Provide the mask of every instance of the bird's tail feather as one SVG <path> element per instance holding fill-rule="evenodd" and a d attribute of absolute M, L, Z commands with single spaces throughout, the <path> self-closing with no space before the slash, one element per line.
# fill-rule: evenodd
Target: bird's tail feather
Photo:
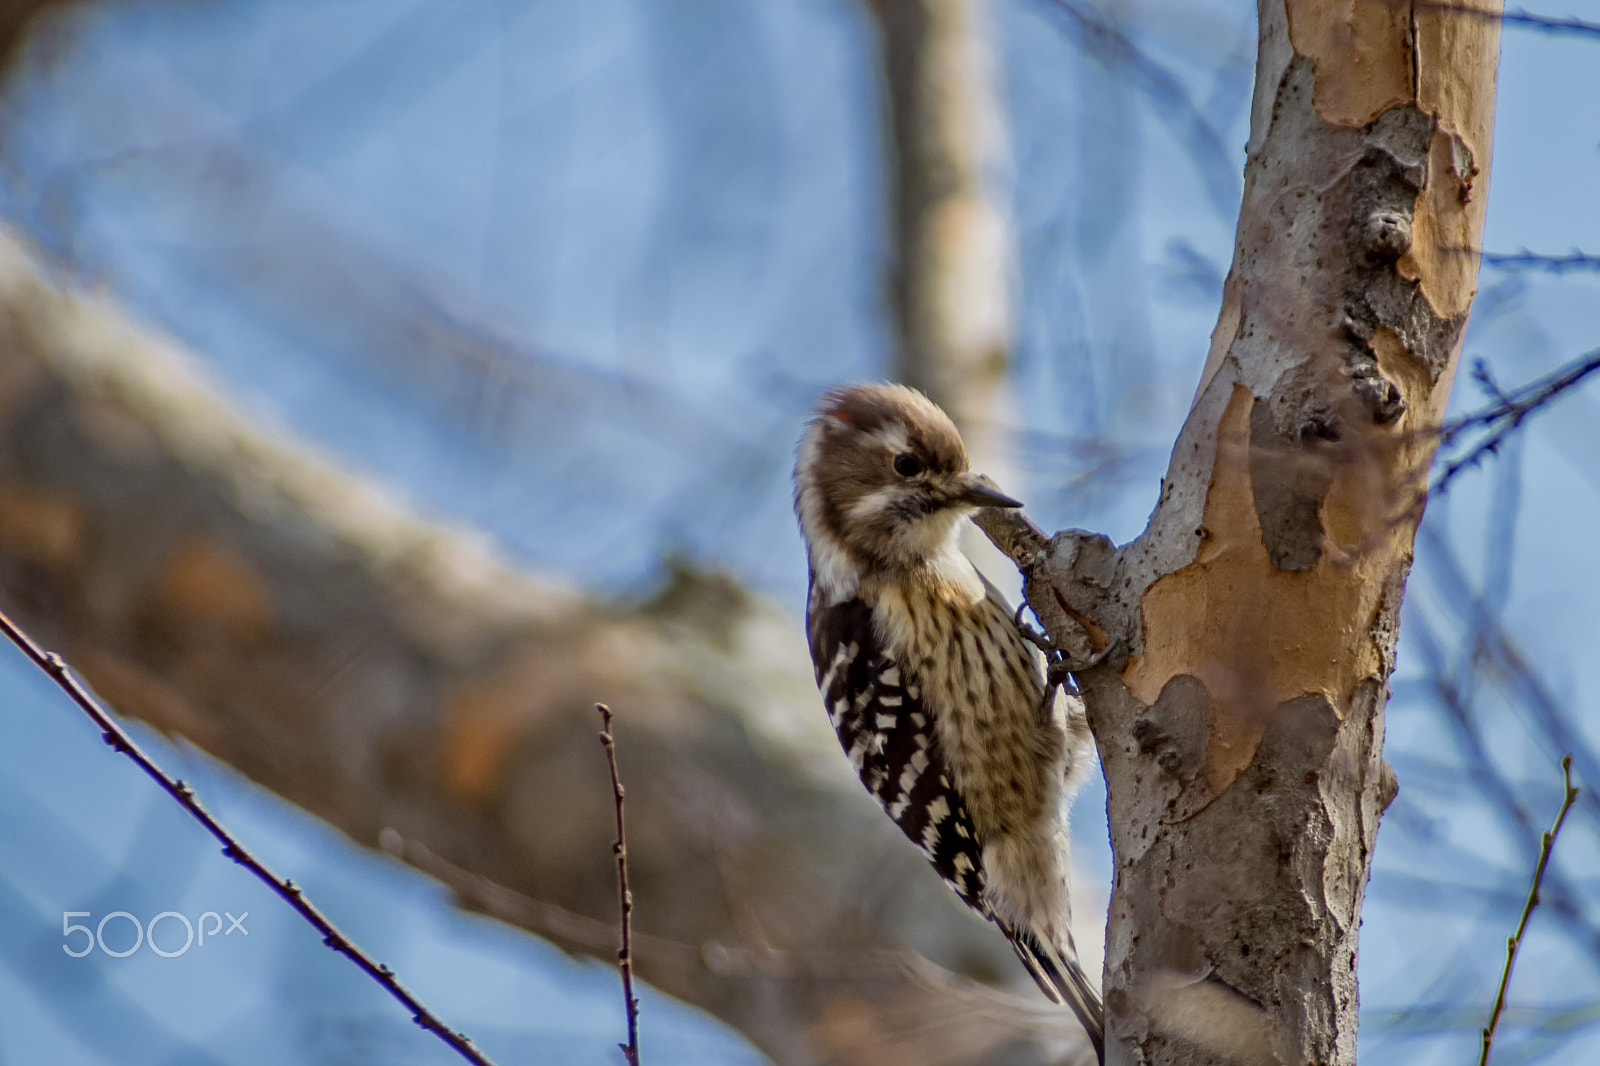
<path fill-rule="evenodd" d="M 1100 993 L 1085 973 L 1071 950 L 1064 954 L 1054 946 L 1028 932 L 1000 924 L 1019 958 L 1046 996 L 1054 1002 L 1067 1005 L 1078 1018 L 1093 1045 L 1098 1061 L 1104 1064 L 1104 1008 Z"/>

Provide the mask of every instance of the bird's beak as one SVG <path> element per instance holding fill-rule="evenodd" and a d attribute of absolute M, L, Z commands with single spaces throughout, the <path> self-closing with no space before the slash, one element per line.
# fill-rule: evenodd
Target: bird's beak
<path fill-rule="evenodd" d="M 1020 508 L 1024 503 L 999 491 L 986 476 L 974 474 L 966 474 L 963 479 L 958 498 L 959 502 L 976 507 Z"/>

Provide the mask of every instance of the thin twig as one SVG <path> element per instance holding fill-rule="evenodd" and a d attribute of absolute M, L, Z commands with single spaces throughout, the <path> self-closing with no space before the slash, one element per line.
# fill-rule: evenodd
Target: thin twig
<path fill-rule="evenodd" d="M 1475 373 L 1495 400 L 1489 406 L 1449 421 L 1438 427 L 1426 427 L 1411 431 L 1412 438 L 1434 446 L 1423 448 L 1421 464 L 1400 472 L 1399 481 L 1405 485 L 1421 481 L 1430 466 L 1443 467 L 1434 481 L 1407 493 L 1383 523 L 1363 540 L 1341 550 L 1344 559 L 1353 559 L 1373 549 L 1380 539 L 1405 524 L 1419 522 L 1427 501 L 1442 494 L 1458 475 L 1479 465 L 1488 455 L 1494 455 L 1537 412 L 1600 369 L 1600 347 L 1573 359 L 1540 378 L 1509 392 L 1501 390 L 1484 368 Z M 1444 460 L 1439 453 L 1473 429 L 1484 432 L 1474 445 L 1458 458 Z"/>
<path fill-rule="evenodd" d="M 1539 254 L 1524 249 L 1516 253 L 1483 253 L 1482 260 L 1485 266 L 1510 271 L 1536 270 L 1559 275 L 1576 271 L 1600 271 L 1600 255 L 1577 251 L 1567 254 Z"/>
<path fill-rule="evenodd" d="M 165 773 L 132 739 L 107 709 L 100 705 L 76 679 L 60 656 L 42 649 L 5 614 L 0 611 L 0 631 L 57 684 L 102 731 L 102 739 L 111 747 L 127 756 L 222 844 L 222 853 L 246 869 L 275 892 L 322 935 L 325 945 L 348 958 L 410 1011 L 416 1024 L 438 1036 L 464 1059 L 479 1066 L 494 1066 L 464 1034 L 451 1030 L 402 985 L 388 966 L 376 962 L 332 923 L 292 880 L 281 878 L 239 842 L 199 801 L 190 785 Z"/>
<path fill-rule="evenodd" d="M 1447 445 L 1464 431 L 1496 422 L 1512 416 L 1521 417 L 1578 383 L 1600 367 L 1600 347 L 1573 358 L 1544 376 L 1536 379 L 1507 394 L 1496 384 L 1481 363 L 1474 371 L 1475 379 L 1488 388 L 1495 400 L 1490 406 L 1449 421 L 1441 428 L 1442 443 Z"/>
<path fill-rule="evenodd" d="M 1579 790 L 1571 784 L 1572 756 L 1564 755 L 1561 762 L 1564 784 L 1563 803 L 1551 828 L 1542 834 L 1540 852 L 1531 884 L 1516 931 L 1507 941 L 1507 958 L 1501 977 L 1489 1024 L 1483 1029 L 1479 1066 L 1487 1066 L 1496 1029 L 1505 1006 L 1505 1000 L 1515 960 L 1533 911 L 1538 905 L 1540 888 L 1553 848 L 1554 843 L 1568 813 L 1576 801 Z"/>
<path fill-rule="evenodd" d="M 1600 38 L 1600 24 L 1570 16 L 1564 17 L 1546 16 L 1520 9 L 1512 9 L 1502 13 L 1500 17 L 1503 22 L 1525 26 L 1537 31 L 1559 35 L 1566 34 Z"/>
<path fill-rule="evenodd" d="M 1600 38 L 1600 24 L 1573 17 L 1546 16 L 1518 8 L 1501 11 L 1475 7 L 1452 0 L 1419 0 L 1418 7 L 1429 10 L 1441 11 L 1486 21 L 1494 21 L 1526 27 L 1535 31 L 1557 35 L 1568 35 Z"/>
<path fill-rule="evenodd" d="M 1446 424 L 1440 432 L 1441 444 L 1446 446 L 1463 433 L 1476 428 L 1489 428 L 1490 432 L 1461 457 L 1449 461 L 1428 491 L 1430 496 L 1440 494 L 1458 474 L 1477 465 L 1488 455 L 1495 453 L 1522 424 L 1527 417 L 1562 393 L 1577 385 L 1600 368 L 1600 349 L 1593 349 L 1550 374 L 1498 399 L 1494 404 Z"/>
<path fill-rule="evenodd" d="M 597 703 L 596 708 L 602 718 L 602 729 L 599 736 L 606 755 L 612 784 L 615 810 L 616 836 L 613 848 L 618 870 L 620 909 L 621 945 L 617 955 L 624 990 L 628 1027 L 628 1042 L 619 1045 L 629 1066 L 639 1066 L 638 1027 L 638 1002 L 633 993 L 631 916 L 633 901 L 628 881 L 624 817 L 625 792 L 621 783 L 616 759 L 614 739 L 611 732 L 612 712 L 605 704 Z"/>

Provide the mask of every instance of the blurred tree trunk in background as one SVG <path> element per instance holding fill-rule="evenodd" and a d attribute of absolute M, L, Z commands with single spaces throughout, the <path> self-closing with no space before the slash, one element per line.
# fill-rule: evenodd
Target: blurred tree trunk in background
<path fill-rule="evenodd" d="M 996 433 L 996 402 L 1004 381 L 1012 330 L 1014 251 L 1008 208 L 1000 184 L 1007 162 L 1007 142 L 988 0 L 870 0 L 880 25 L 892 132 L 894 254 L 891 289 L 898 326 L 895 377 L 920 390 L 947 410 L 962 428 L 977 455 L 993 450 L 984 440 Z"/>
<path fill-rule="evenodd" d="M 47 9 L 66 7 L 70 3 L 75 5 L 82 0 L 0 0 L 0 75 L 8 74 L 18 56 L 20 48 L 34 28 L 37 17 Z"/>
<path fill-rule="evenodd" d="M 1147 530 L 1125 548 L 1074 530 L 1047 544 L 1018 520 L 987 513 L 982 520 L 1029 570 L 1029 598 L 1063 647 L 1113 652 L 1081 677 L 1105 772 L 1115 865 L 1105 971 L 1110 1063 L 1352 1063 L 1356 1060 L 1357 934 L 1378 822 L 1396 787 L 1381 750 L 1400 608 L 1433 454 L 1474 290 L 1488 171 L 1499 35 L 1498 6 L 1264 0 L 1245 188 L 1233 265 L 1207 363 Z"/>
<path fill-rule="evenodd" d="M 868 0 L 879 24 L 891 137 L 893 257 L 888 281 L 897 328 L 893 378 L 922 391 L 947 411 L 962 431 L 973 465 L 1014 493 L 1020 492 L 1006 432 L 1010 414 L 1005 387 L 1014 322 L 1015 244 L 1005 178 L 1009 165 L 1009 142 L 990 0 Z M 987 575 L 1005 588 L 1016 588 L 1014 570 L 982 536 L 970 535 L 963 544 Z"/>

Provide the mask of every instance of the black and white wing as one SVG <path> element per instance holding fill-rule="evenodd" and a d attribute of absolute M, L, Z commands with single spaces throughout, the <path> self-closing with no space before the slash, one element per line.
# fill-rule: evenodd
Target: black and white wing
<path fill-rule="evenodd" d="M 934 724 L 922 704 L 917 686 L 883 653 L 873 625 L 871 607 L 857 598 L 830 605 L 814 604 L 808 612 L 808 636 L 818 684 L 832 724 L 863 784 L 910 840 L 921 848 L 937 872 L 971 908 L 989 917 L 983 897 L 982 853 L 967 811 L 935 744 Z"/>
<path fill-rule="evenodd" d="M 1084 1025 L 1098 1056 L 1103 1062 L 1104 1022 L 1100 996 L 1081 969 L 1069 939 L 1065 952 L 1028 931 L 996 919 L 983 899 L 982 849 L 964 803 L 936 746 L 933 725 L 916 686 L 882 650 L 874 629 L 871 607 L 857 598 L 830 605 L 813 602 L 808 612 L 808 632 L 817 681 L 833 726 L 863 784 L 910 840 L 921 848 L 937 872 L 975 912 L 995 921 L 1047 998 L 1070 1007 Z"/>

